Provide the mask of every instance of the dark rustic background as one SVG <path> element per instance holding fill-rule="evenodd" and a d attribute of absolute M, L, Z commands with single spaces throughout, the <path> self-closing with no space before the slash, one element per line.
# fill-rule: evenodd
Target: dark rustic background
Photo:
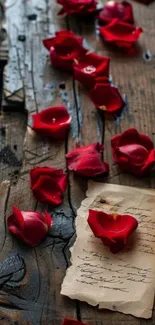
<path fill-rule="evenodd" d="M 42 211 L 46 208 L 34 200 L 29 187 L 29 169 L 35 166 L 52 166 L 66 169 L 65 162 L 65 153 L 72 149 L 77 140 L 84 145 L 99 141 L 105 144 L 104 158 L 109 161 L 111 169 L 109 178 L 105 181 L 112 183 L 153 188 L 155 184 L 155 178 L 154 171 L 149 178 L 140 179 L 123 174 L 112 161 L 110 146 L 111 136 L 122 131 L 131 126 L 135 126 L 139 131 L 148 134 L 155 142 L 155 2 L 147 6 L 132 1 L 136 24 L 143 27 L 144 32 L 139 42 L 139 50 L 136 57 L 130 57 L 103 44 L 95 30 L 95 23 L 77 21 L 70 18 L 57 18 L 56 14 L 58 10 L 54 0 L 6 0 L 6 15 L 8 27 L 8 38 L 6 38 L 5 25 L 1 27 L 0 72 L 1 90 L 0 95 L 1 103 L 0 126 L 0 181 L 7 180 L 0 185 L 0 297 L 0 325 L 60 325 L 66 316 L 96 325 L 153 325 L 155 321 L 155 312 L 152 319 L 147 321 L 121 314 L 116 312 L 100 311 L 84 303 L 73 301 L 60 295 L 60 289 L 62 281 L 69 263 L 69 248 L 75 240 L 75 231 L 74 222 L 76 211 L 85 195 L 87 184 L 85 180 L 77 178 L 68 173 L 69 185 L 65 195 L 64 204 L 55 210 L 48 208 L 54 218 L 54 225 L 48 237 L 36 248 L 30 249 L 18 242 L 8 232 L 6 224 L 6 217 L 10 214 L 13 203 L 23 210 L 35 210 Z M 96 52 L 111 57 L 111 74 L 114 82 L 119 88 L 126 101 L 126 106 L 120 118 L 116 120 L 109 120 L 101 119 L 86 93 L 78 83 L 74 81 L 71 75 L 53 70 L 49 61 L 48 54 L 42 45 L 42 39 L 61 29 L 70 29 L 84 37 L 86 46 Z M 66 104 L 72 116 L 72 127 L 69 137 L 65 142 L 52 142 L 35 135 L 30 128 L 31 122 L 30 116 L 32 112 L 37 112 L 46 107 L 60 103 Z M 0 0 L 0 20 L 5 24 L 3 0 Z M 3 68 L 8 58 L 8 63 L 5 67 L 3 79 Z M 7 47 L 10 51 L 7 57 Z"/>

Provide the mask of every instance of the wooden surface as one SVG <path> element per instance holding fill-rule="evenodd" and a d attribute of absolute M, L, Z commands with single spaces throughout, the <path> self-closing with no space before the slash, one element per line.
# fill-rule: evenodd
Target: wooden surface
<path fill-rule="evenodd" d="M 74 147 L 76 140 L 84 145 L 97 141 L 104 143 L 105 147 L 104 159 L 109 161 L 111 169 L 109 178 L 105 181 L 112 183 L 155 188 L 155 179 L 154 172 L 150 178 L 139 179 L 122 173 L 112 161 L 110 146 L 111 136 L 131 126 L 135 126 L 140 131 L 149 134 L 155 143 L 155 15 L 155 2 L 148 7 L 135 2 L 133 4 L 136 23 L 144 28 L 144 32 L 139 43 L 139 55 L 135 57 L 128 57 L 106 46 L 95 32 L 95 25 L 73 20 L 72 18 L 57 18 L 56 13 L 58 9 L 54 0 L 6 0 L 6 7 L 7 29 L 9 41 L 9 60 L 4 72 L 2 111 L 0 120 L 0 153 L 1 181 L 5 180 L 0 187 L 0 263 L 0 281 L 1 285 L 0 298 L 0 325 L 60 325 L 65 317 L 69 317 L 81 320 L 89 324 L 102 325 L 153 325 L 155 321 L 155 311 L 152 320 L 142 320 L 115 312 L 101 311 L 84 303 L 73 301 L 60 295 L 60 289 L 62 281 L 69 263 L 69 248 L 75 240 L 75 229 L 74 222 L 76 215 L 76 211 L 85 195 L 87 184 L 86 180 L 74 177 L 67 170 L 69 183 L 63 205 L 54 210 L 36 202 L 29 188 L 29 170 L 35 166 L 48 166 L 66 168 L 65 153 Z M 47 51 L 42 47 L 42 39 L 61 29 L 70 29 L 83 36 L 88 47 L 98 53 L 111 57 L 111 74 L 114 82 L 119 88 L 122 94 L 126 99 L 126 106 L 120 119 L 108 121 L 101 118 L 88 98 L 87 94 L 69 74 L 53 70 L 50 64 Z M 13 203 L 23 210 L 32 210 L 43 211 L 46 207 L 53 216 L 54 226 L 45 240 L 36 248 L 30 249 L 18 242 L 8 232 L 6 225 L 6 217 L 10 214 Z M 72 116 L 72 128 L 69 136 L 65 143 L 52 142 L 35 135 L 31 128 L 31 113 L 40 111 L 44 108 L 59 103 L 66 104 Z M 4 113 L 3 111 L 12 109 L 12 113 Z M 65 89 L 62 89 L 62 81 L 65 85 Z"/>

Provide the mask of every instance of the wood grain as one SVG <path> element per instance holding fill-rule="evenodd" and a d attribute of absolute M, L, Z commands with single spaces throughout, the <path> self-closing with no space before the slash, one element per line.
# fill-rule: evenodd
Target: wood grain
<path fill-rule="evenodd" d="M 11 142 L 11 149 L 18 161 L 17 166 L 10 167 L 6 160 L 1 162 L 4 171 L 0 179 L 11 179 L 11 184 L 2 183 L 0 189 L 1 208 L 0 229 L 1 234 L 0 243 L 1 247 L 0 256 L 1 265 L 9 265 L 7 258 L 19 256 L 25 262 L 25 275 L 17 281 L 16 286 L 9 283 L 4 284 L 0 292 L 0 320 L 2 325 L 44 325 L 49 324 L 60 325 L 65 317 L 69 317 L 87 322 L 88 324 L 105 325 L 118 325 L 122 324 L 145 325 L 154 324 L 155 316 L 152 321 L 146 321 L 122 314 L 99 310 L 84 303 L 73 301 L 60 295 L 60 287 L 67 268 L 70 262 L 69 248 L 75 240 L 75 228 L 74 223 L 76 211 L 85 195 L 87 181 L 74 176 L 67 171 L 69 183 L 65 196 L 63 205 L 54 210 L 49 207 L 39 204 L 34 198 L 29 187 L 29 170 L 36 166 L 51 166 L 66 169 L 65 154 L 74 147 L 76 141 L 84 145 L 98 141 L 105 144 L 105 152 L 104 157 L 110 164 L 111 170 L 108 182 L 135 186 L 154 187 L 154 176 L 144 179 L 138 179 L 121 173 L 112 161 L 110 146 L 111 136 L 131 126 L 135 126 L 138 130 L 149 134 L 155 143 L 155 131 L 154 127 L 155 117 L 154 109 L 155 97 L 154 92 L 155 40 L 155 22 L 154 18 L 155 2 L 147 7 L 134 2 L 133 5 L 136 23 L 144 27 L 144 34 L 139 43 L 140 47 L 139 56 L 130 58 L 106 46 L 102 42 L 96 33 L 94 22 L 84 22 L 70 18 L 58 18 L 56 1 L 33 0 L 29 1 L 19 0 L 6 0 L 7 31 L 9 36 L 9 62 L 5 69 L 4 82 L 4 94 L 3 109 L 26 110 L 28 115 L 26 130 L 25 115 L 17 113 L 9 116 L 4 114 L 2 118 L 5 129 L 5 147 Z M 51 66 L 47 52 L 42 45 L 42 38 L 55 34 L 55 30 L 70 29 L 84 37 L 85 45 L 97 53 L 111 57 L 111 73 L 113 80 L 127 100 L 127 104 L 120 119 L 107 121 L 105 117 L 101 118 L 89 99 L 85 90 L 75 81 L 71 75 L 54 70 Z M 31 210 L 44 211 L 46 207 L 54 218 L 54 225 L 46 239 L 36 249 L 29 249 L 14 238 L 8 233 L 6 225 L 6 218 L 11 212 L 13 203 L 23 210 Z M 31 113 L 40 112 L 43 108 L 62 103 L 66 105 L 72 116 L 72 127 L 69 135 L 65 142 L 52 142 L 37 135 L 31 130 Z M 149 62 L 147 53 L 151 53 L 151 58 Z M 25 137 L 23 147 L 23 135 L 26 131 Z M 3 278 L 0 272 L 0 279 L 3 283 Z M 21 141 L 17 140 L 21 133 Z M 13 146 L 18 144 L 17 149 Z M 19 267 L 17 262 L 17 272 Z"/>

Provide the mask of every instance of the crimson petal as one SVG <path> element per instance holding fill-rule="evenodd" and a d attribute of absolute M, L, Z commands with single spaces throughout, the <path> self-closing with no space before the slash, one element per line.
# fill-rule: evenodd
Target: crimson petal
<path fill-rule="evenodd" d="M 51 137 L 57 139 L 64 139 L 67 135 L 71 120 L 71 117 L 68 112 L 65 106 L 56 106 L 45 109 L 39 113 L 35 114 L 32 115 L 33 120 L 33 124 L 32 129 L 42 135 Z"/>
<path fill-rule="evenodd" d="M 103 211 L 89 210 L 88 223 L 93 232 L 96 238 L 101 238 L 101 239 L 105 245 L 109 247 L 112 253 L 116 253 L 123 249 L 124 248 L 128 238 L 132 233 L 138 226 L 138 222 L 137 221 L 133 216 L 127 215 L 123 215 L 119 214 L 115 215 L 109 214 Z"/>
<path fill-rule="evenodd" d="M 96 13 L 97 9 L 97 4 L 96 0 L 57 0 L 57 3 L 61 4 L 63 6 L 62 13 L 60 10 L 58 14 L 63 14 L 65 13 L 71 15 L 86 16 L 91 14 L 91 15 Z"/>
<path fill-rule="evenodd" d="M 66 189 L 67 185 L 67 178 L 66 174 L 64 174 L 62 169 L 59 169 L 47 167 L 36 167 L 30 171 L 31 184 L 31 188 L 35 197 L 41 202 L 46 203 L 53 205 L 57 205 L 61 204 L 63 199 L 63 195 Z"/>
<path fill-rule="evenodd" d="M 115 136 L 111 139 L 111 143 L 113 158 L 116 163 L 125 171 L 129 172 L 137 176 L 141 176 L 149 172 L 150 170 L 153 166 L 155 162 L 155 157 L 154 152 L 155 152 L 152 140 L 146 135 L 139 133 L 136 129 L 132 128 L 131 128 L 122 133 Z"/>
<path fill-rule="evenodd" d="M 130 23 L 134 23 L 134 19 L 133 14 L 132 5 L 126 1 L 118 2 L 112 0 L 110 1 L 109 1 L 105 4 L 103 9 L 100 13 L 98 18 L 100 23 L 103 24 L 109 24 L 112 20 L 116 18 L 122 21 L 124 21 Z"/>
<path fill-rule="evenodd" d="M 103 151 L 104 147 L 98 143 L 94 143 L 88 146 L 84 146 L 80 148 L 77 148 L 73 150 L 66 155 L 67 165 L 68 169 L 81 176 L 88 177 L 92 177 L 103 174 L 107 174 L 109 171 L 109 167 L 108 163 L 104 162 L 102 162 L 101 157 L 101 152 Z"/>
<path fill-rule="evenodd" d="M 10 233 L 11 232 L 17 237 L 24 242 L 32 247 L 37 245 L 46 235 L 52 223 L 52 219 L 50 215 L 46 212 L 45 213 L 45 217 L 43 217 L 43 215 L 38 212 L 28 211 L 21 211 L 16 207 L 14 205 L 13 210 L 13 214 L 8 217 L 7 222 Z M 21 219 L 22 219 L 24 223 L 21 228 L 21 226 L 19 223 Z"/>
<path fill-rule="evenodd" d="M 99 84 L 99 83 L 95 85 L 95 86 L 89 93 L 89 95 L 95 106 L 100 109 L 103 110 L 107 111 L 109 113 L 116 113 L 121 110 L 124 106 L 124 102 L 117 88 L 115 87 L 110 85 L 109 83 L 105 84 Z"/>
<path fill-rule="evenodd" d="M 149 172 L 150 169 L 155 166 L 155 150 L 153 150 L 155 149 L 151 150 L 149 155 L 143 167 L 142 168 L 140 173 L 143 175 L 143 172 L 145 175 L 148 171 Z"/>
<path fill-rule="evenodd" d="M 125 48 L 128 49 L 132 48 L 134 43 L 139 39 L 140 35 L 142 32 L 143 31 L 141 27 L 136 27 L 133 25 L 126 22 L 121 21 L 117 19 L 113 19 L 110 24 L 107 25 L 103 27 L 100 27 L 100 33 L 102 38 L 106 41 L 114 44 L 121 48 Z"/>
<path fill-rule="evenodd" d="M 89 89 L 94 87 L 95 83 L 97 77 L 103 77 L 107 79 L 108 81 L 109 73 L 110 58 L 100 56 L 94 53 L 88 53 L 83 57 L 82 57 L 78 63 L 79 64 L 74 64 L 74 75 L 75 79 L 79 81 L 84 86 Z"/>
<path fill-rule="evenodd" d="M 79 60 L 81 56 L 86 55 L 84 54 L 88 51 L 82 47 L 82 38 L 80 37 L 75 36 L 71 31 L 67 31 L 61 30 L 63 31 L 56 32 L 55 37 L 50 38 L 48 39 L 44 39 L 43 42 L 44 46 L 49 50 L 51 62 L 54 68 L 62 69 L 68 71 L 72 71 L 73 69 L 73 64 L 75 60 Z"/>

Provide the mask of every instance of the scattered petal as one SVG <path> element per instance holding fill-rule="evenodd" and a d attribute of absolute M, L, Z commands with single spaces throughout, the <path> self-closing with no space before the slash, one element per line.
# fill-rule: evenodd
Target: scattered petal
<path fill-rule="evenodd" d="M 57 0 L 57 3 L 63 6 L 63 7 L 59 12 L 58 14 L 60 15 L 65 14 L 72 15 L 83 16 L 92 15 L 96 13 L 97 9 L 97 4 L 96 0 Z"/>
<path fill-rule="evenodd" d="M 40 213 L 39 212 L 27 211 L 21 211 L 16 207 L 14 205 L 12 215 L 9 216 L 7 220 L 8 227 L 10 232 L 12 232 L 15 236 L 28 245 L 33 247 L 40 243 L 40 242 L 46 235 L 50 228 L 52 223 L 52 219 L 50 215 L 49 215 L 47 211 L 45 213 L 45 217 Z"/>
<path fill-rule="evenodd" d="M 111 252 L 115 254 L 116 253 L 122 250 L 125 246 L 127 242 L 128 238 L 138 226 L 138 222 L 137 221 L 134 217 L 129 215 L 113 214 L 109 214 L 103 211 L 89 210 L 88 223 L 95 236 L 96 237 L 101 239 L 105 245 L 109 247 Z"/>
<path fill-rule="evenodd" d="M 68 112 L 65 106 L 56 106 L 56 107 L 52 107 L 45 109 L 39 113 L 35 114 L 32 115 L 33 120 L 33 124 L 32 129 L 37 132 L 44 136 L 53 137 L 51 138 L 60 139 L 64 139 L 66 136 L 68 132 L 71 120 L 71 117 Z"/>
<path fill-rule="evenodd" d="M 131 128 L 120 134 L 115 136 L 111 139 L 111 143 L 113 156 L 114 161 L 119 165 L 122 170 L 129 172 L 137 176 L 141 176 L 148 173 L 155 163 L 155 152 L 153 143 L 151 139 L 146 135 L 139 133 L 136 129 L 132 128 Z"/>
<path fill-rule="evenodd" d="M 89 92 L 89 95 L 95 106 L 100 109 L 109 112 L 107 113 L 111 113 L 115 114 L 123 108 L 125 104 L 117 88 L 113 86 L 108 83 L 97 83 L 93 89 Z"/>
<path fill-rule="evenodd" d="M 126 1 L 118 2 L 111 0 L 104 5 L 103 9 L 100 13 L 98 18 L 100 23 L 105 25 L 110 23 L 112 20 L 116 18 L 122 21 L 130 23 L 134 23 L 134 19 L 133 14 L 132 5 Z"/>
<path fill-rule="evenodd" d="M 100 56 L 94 53 L 88 53 L 77 63 L 79 64 L 74 64 L 74 76 L 76 80 L 77 80 L 84 86 L 88 89 L 92 88 L 95 86 L 96 78 L 99 77 L 104 77 L 105 80 L 108 80 L 109 76 L 109 72 L 110 58 Z"/>
<path fill-rule="evenodd" d="M 82 47 L 82 41 L 83 41 L 81 37 L 77 37 L 70 31 L 58 31 L 60 32 L 56 32 L 55 37 L 50 38 L 48 39 L 44 39 L 43 42 L 44 45 L 50 53 L 50 56 L 51 62 L 54 68 L 56 68 L 68 71 L 72 71 L 73 69 L 73 64 L 75 59 L 78 60 L 88 51 Z"/>
<path fill-rule="evenodd" d="M 100 27 L 100 32 L 102 39 L 110 43 L 114 44 L 119 47 L 125 49 L 131 49 L 134 45 L 135 42 L 139 39 L 140 35 L 142 32 L 143 31 L 141 27 L 136 27 L 133 25 L 126 22 L 121 21 L 117 19 L 113 19 L 109 24 L 103 27 Z"/>
<path fill-rule="evenodd" d="M 102 162 L 101 157 L 101 153 L 102 153 L 104 149 L 103 145 L 102 145 L 98 143 L 94 143 L 90 145 L 77 148 L 71 151 L 66 155 L 67 165 L 67 166 L 71 172 L 72 171 L 76 174 L 86 177 L 92 177 L 103 174 L 108 174 L 109 170 L 109 166 L 107 162 Z"/>
<path fill-rule="evenodd" d="M 64 173 L 62 169 L 59 169 L 47 167 L 36 167 L 30 171 L 31 184 L 31 188 L 33 192 L 34 195 L 39 202 L 45 203 L 53 205 L 57 205 L 61 204 L 63 199 L 63 195 L 67 187 L 67 177 Z"/>

